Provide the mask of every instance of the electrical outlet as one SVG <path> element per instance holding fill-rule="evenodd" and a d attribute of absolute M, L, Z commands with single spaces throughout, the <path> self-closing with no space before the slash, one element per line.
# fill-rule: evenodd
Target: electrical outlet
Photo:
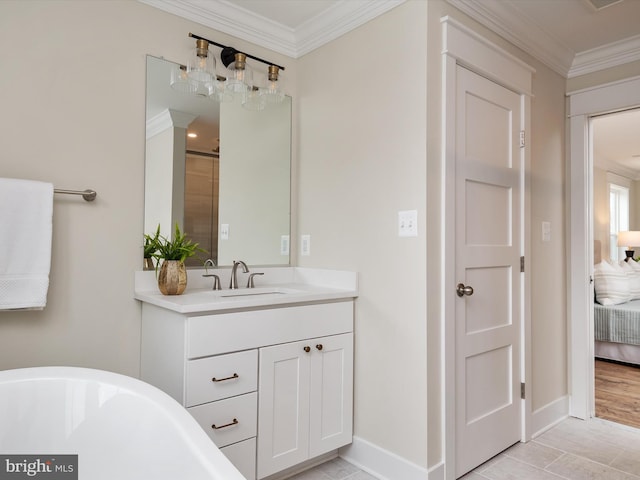
<path fill-rule="evenodd" d="M 310 254 L 310 235 L 306 234 L 305 235 L 301 235 L 301 255 L 304 256 L 309 256 Z"/>
<path fill-rule="evenodd" d="M 290 239 L 289 235 L 282 235 L 281 237 L 280 250 L 280 254 L 283 255 L 289 255 L 289 239 Z"/>
<path fill-rule="evenodd" d="M 417 210 L 412 210 L 408 211 L 398 211 L 398 235 L 401 237 L 414 237 L 418 235 L 417 230 Z"/>

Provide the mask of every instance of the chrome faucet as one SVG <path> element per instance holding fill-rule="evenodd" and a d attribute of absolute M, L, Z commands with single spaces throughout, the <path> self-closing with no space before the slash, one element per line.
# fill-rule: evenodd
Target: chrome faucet
<path fill-rule="evenodd" d="M 231 279 L 229 288 L 232 289 L 236 289 L 238 288 L 237 277 L 237 269 L 238 265 L 242 265 L 243 271 L 243 273 L 249 273 L 249 269 L 244 261 L 235 261 L 234 259 L 231 274 Z"/>
<path fill-rule="evenodd" d="M 214 280 L 212 289 L 215 290 L 221 290 L 221 286 L 219 276 L 215 274 L 208 274 L 208 270 L 207 267 L 209 266 L 214 267 L 215 265 L 215 261 L 211 259 L 207 259 L 204 263 L 205 270 L 205 274 L 201 275 L 204 277 L 212 277 Z"/>

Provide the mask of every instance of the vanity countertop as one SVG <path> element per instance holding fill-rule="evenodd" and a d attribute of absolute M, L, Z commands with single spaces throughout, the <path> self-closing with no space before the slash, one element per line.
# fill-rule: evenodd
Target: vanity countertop
<path fill-rule="evenodd" d="M 217 312 L 273 306 L 279 306 L 328 301 L 337 301 L 345 299 L 352 299 L 358 296 L 356 274 L 351 272 L 285 267 L 287 268 L 262 269 L 265 281 L 254 288 L 247 288 L 215 290 L 203 286 L 201 270 L 189 270 L 188 285 L 186 291 L 180 295 L 162 295 L 150 279 L 154 272 L 136 272 L 136 287 L 134 298 L 153 305 L 183 314 Z M 225 271 L 220 271 L 223 278 Z"/>

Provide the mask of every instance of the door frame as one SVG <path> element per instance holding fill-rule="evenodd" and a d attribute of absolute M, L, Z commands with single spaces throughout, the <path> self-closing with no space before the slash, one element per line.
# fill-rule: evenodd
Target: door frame
<path fill-rule="evenodd" d="M 589 280 L 593 275 L 593 214 L 592 209 L 593 179 L 592 140 L 590 122 L 592 116 L 623 110 L 640 106 L 640 76 L 568 93 L 568 135 L 570 152 L 567 166 L 569 183 L 567 202 L 569 222 L 569 234 L 567 238 L 568 301 L 569 335 L 569 345 L 570 365 L 569 369 L 570 395 L 570 415 L 582 419 L 589 419 L 595 415 L 594 370 L 593 290 Z"/>
<path fill-rule="evenodd" d="M 442 285 L 443 316 L 441 320 L 443 380 L 441 401 L 443 406 L 443 447 L 445 466 L 445 480 L 455 479 L 455 402 L 446 400 L 455 398 L 455 284 L 455 224 L 446 220 L 455 214 L 455 142 L 456 68 L 460 65 L 482 76 L 519 94 L 521 99 L 522 113 L 521 122 L 526 129 L 530 128 L 530 112 L 533 68 L 524 62 L 449 16 L 441 17 L 443 46 L 442 55 L 442 166 L 444 191 L 443 195 L 442 230 Z M 531 367 L 530 268 L 525 268 L 521 297 L 521 348 L 520 375 L 522 383 L 531 380 Z M 531 216 L 530 185 L 530 140 L 526 140 L 523 150 L 523 172 L 521 188 L 521 251 L 530 266 L 530 220 Z M 521 439 L 525 441 L 531 438 L 531 395 L 526 395 L 521 406 Z"/>

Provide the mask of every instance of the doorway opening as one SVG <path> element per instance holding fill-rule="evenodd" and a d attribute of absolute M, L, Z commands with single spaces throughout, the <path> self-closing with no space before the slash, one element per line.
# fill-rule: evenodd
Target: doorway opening
<path fill-rule="evenodd" d="M 640 127 L 640 109 L 636 108 L 593 117 L 591 121 L 592 151 L 593 163 L 592 176 L 594 268 L 594 394 L 595 416 L 640 429 L 640 264 L 635 260 L 640 258 L 640 246 L 626 244 L 640 241 L 640 139 L 637 134 Z M 611 280 L 617 275 L 619 279 L 619 291 L 615 299 L 611 297 Z M 638 232 L 638 240 L 634 240 L 634 232 Z M 630 254 L 636 248 L 637 254 Z"/>

